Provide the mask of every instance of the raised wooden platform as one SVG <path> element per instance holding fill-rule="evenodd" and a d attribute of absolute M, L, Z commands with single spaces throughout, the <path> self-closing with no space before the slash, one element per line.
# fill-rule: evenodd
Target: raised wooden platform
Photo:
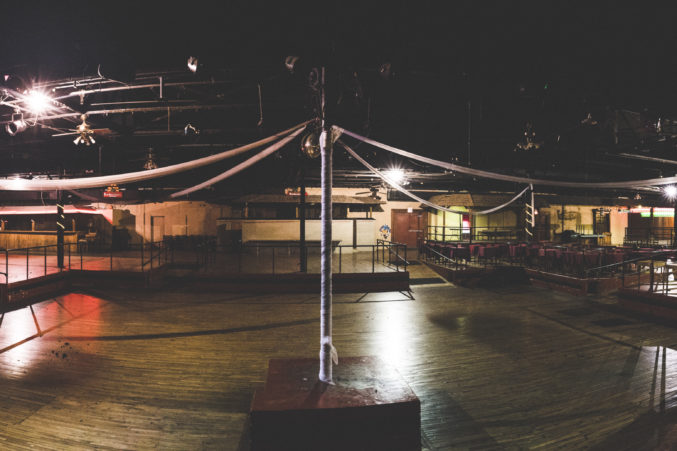
<path fill-rule="evenodd" d="M 217 275 L 200 274 L 192 275 L 191 278 L 199 282 L 202 289 L 236 292 L 271 293 L 279 292 L 290 293 L 316 293 L 320 291 L 321 274 L 313 273 L 254 274 L 238 274 L 234 273 Z M 409 272 L 400 271 L 398 272 L 355 273 L 333 273 L 332 278 L 333 291 L 338 293 L 345 292 L 370 292 L 409 291 Z"/>
<path fill-rule="evenodd" d="M 334 385 L 318 382 L 319 359 L 270 359 L 265 389 L 255 393 L 251 409 L 251 436 L 252 450 L 420 450 L 420 401 L 395 369 L 376 357 L 349 357 L 340 359 L 339 365 L 334 366 Z"/>

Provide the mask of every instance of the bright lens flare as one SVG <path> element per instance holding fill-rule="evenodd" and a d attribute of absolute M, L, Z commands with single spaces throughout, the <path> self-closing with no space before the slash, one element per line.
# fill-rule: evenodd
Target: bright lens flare
<path fill-rule="evenodd" d="M 394 182 L 398 184 L 401 184 L 405 177 L 405 171 L 402 169 L 396 168 L 392 168 L 394 169 L 390 169 L 383 172 L 384 175 Z"/>
<path fill-rule="evenodd" d="M 30 112 L 37 115 L 42 113 L 49 109 L 51 100 L 47 95 L 39 91 L 30 91 L 24 100 L 25 105 Z"/>
<path fill-rule="evenodd" d="M 664 187 L 663 192 L 664 190 L 664 195 L 669 199 L 675 199 L 677 196 L 677 186 L 671 185 L 669 185 Z"/>

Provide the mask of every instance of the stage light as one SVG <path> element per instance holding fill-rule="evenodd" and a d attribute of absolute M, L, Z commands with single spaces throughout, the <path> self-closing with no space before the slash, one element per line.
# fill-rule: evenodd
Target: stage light
<path fill-rule="evenodd" d="M 187 61 L 187 66 L 190 71 L 194 73 L 197 71 L 198 67 L 198 58 L 196 57 L 190 56 Z"/>
<path fill-rule="evenodd" d="M 19 114 L 13 114 L 12 117 L 11 122 L 7 124 L 5 128 L 7 132 L 10 136 L 14 136 L 19 133 L 24 131 L 27 127 L 27 125 L 23 118 L 23 116 L 20 112 Z"/>
<path fill-rule="evenodd" d="M 664 196 L 669 199 L 675 199 L 677 196 L 677 186 L 672 185 L 668 185 L 663 188 Z"/>
<path fill-rule="evenodd" d="M 393 168 L 387 170 L 383 172 L 386 177 L 392 181 L 398 184 L 400 184 L 404 181 L 405 177 L 405 172 L 403 169 L 399 168 Z"/>
<path fill-rule="evenodd" d="M 47 95 L 42 92 L 33 90 L 28 93 L 24 99 L 24 103 L 26 107 L 29 111 L 35 115 L 38 115 L 44 112 L 50 108 L 51 99 Z"/>

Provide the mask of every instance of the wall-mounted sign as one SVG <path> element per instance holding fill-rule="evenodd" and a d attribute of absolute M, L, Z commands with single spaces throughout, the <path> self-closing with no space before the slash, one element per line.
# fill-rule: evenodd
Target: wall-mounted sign
<path fill-rule="evenodd" d="M 639 213 L 641 216 L 646 218 L 651 217 L 651 207 L 635 207 L 630 209 L 621 209 L 617 211 L 620 213 Z M 671 207 L 653 207 L 653 217 L 674 217 L 674 209 Z"/>

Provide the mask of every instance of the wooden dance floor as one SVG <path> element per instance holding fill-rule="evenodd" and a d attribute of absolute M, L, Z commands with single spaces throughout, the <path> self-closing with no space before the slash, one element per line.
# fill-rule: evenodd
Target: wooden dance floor
<path fill-rule="evenodd" d="M 378 355 L 397 368 L 422 402 L 422 449 L 519 449 L 541 447 L 545 449 L 652 449 L 677 443 L 677 329 L 624 316 L 605 304 L 529 286 L 489 290 L 459 288 L 432 277 L 417 283 L 413 275 L 413 300 L 400 293 L 335 295 L 334 342 L 340 356 Z M 0 328 L 0 449 L 46 448 L 51 449 L 214 449 L 237 450 L 248 448 L 248 413 L 253 393 L 263 385 L 269 358 L 312 357 L 318 355 L 319 308 L 317 295 L 258 295 L 205 293 L 195 286 L 181 286 L 165 291 L 127 291 L 123 289 L 66 295 L 3 315 Z"/>

